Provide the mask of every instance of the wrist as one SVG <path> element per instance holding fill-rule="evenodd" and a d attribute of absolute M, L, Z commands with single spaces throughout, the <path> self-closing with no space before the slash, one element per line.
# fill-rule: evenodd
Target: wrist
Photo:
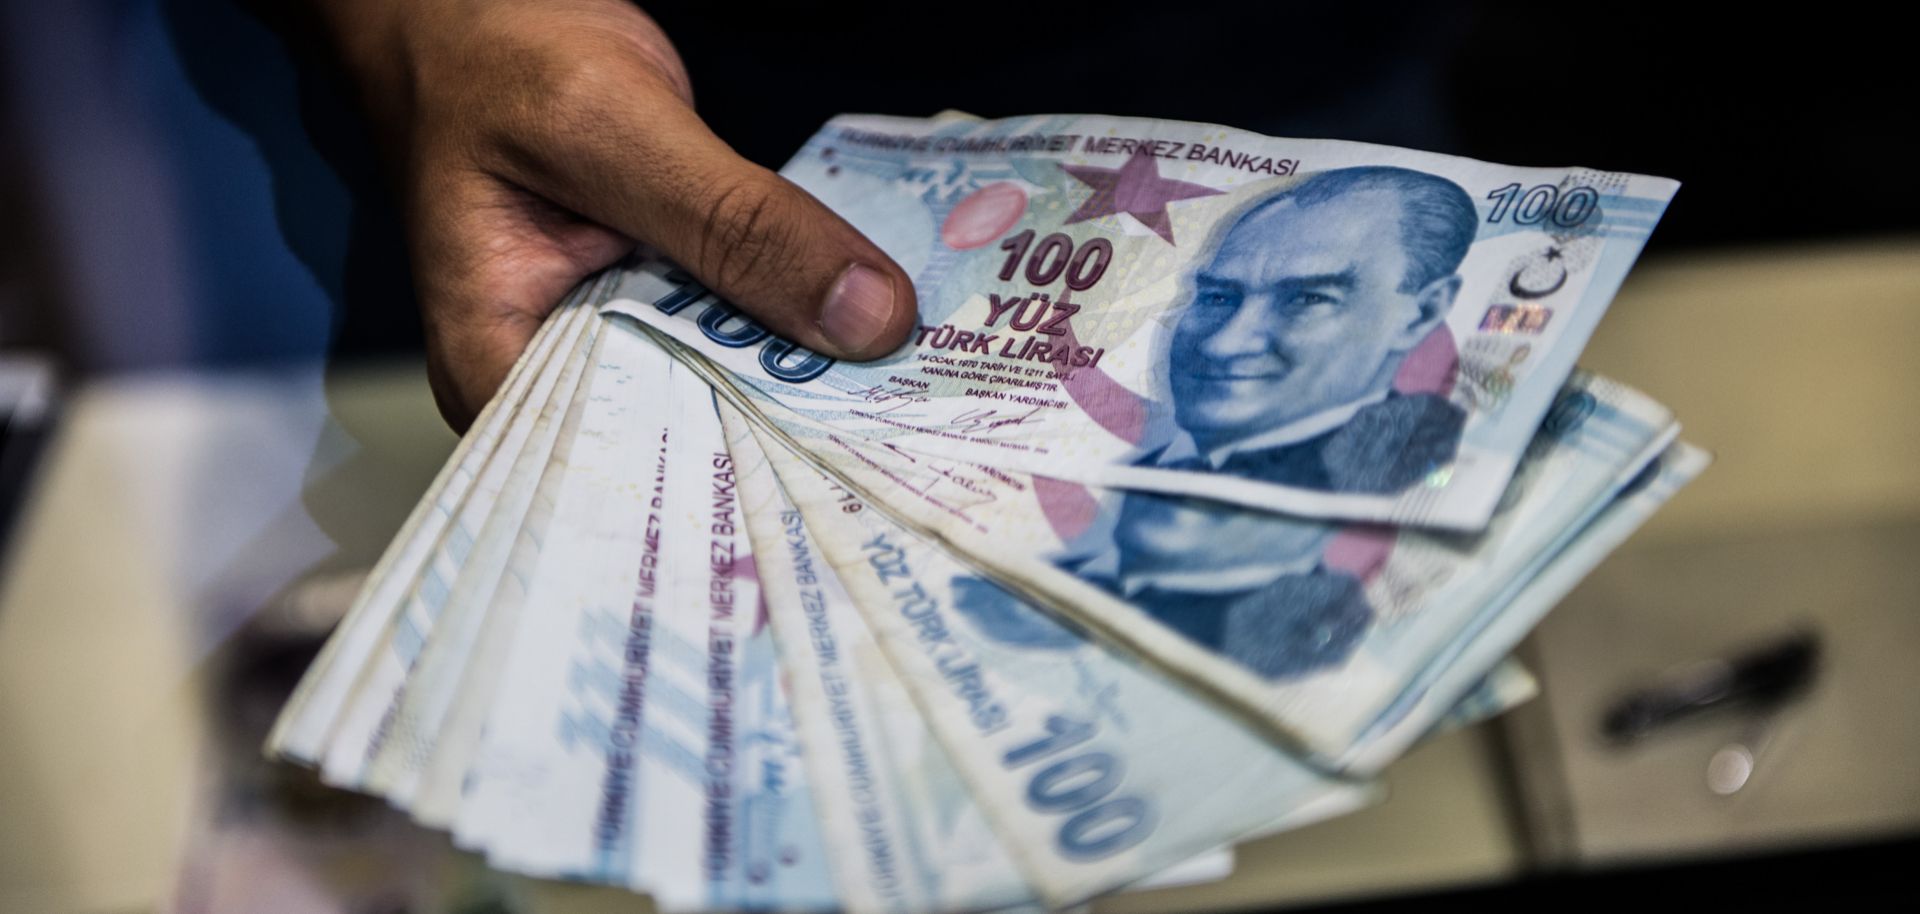
<path fill-rule="evenodd" d="M 335 62 L 350 82 L 360 104 L 378 132 L 398 141 L 405 138 L 405 126 L 412 118 L 415 95 L 414 65 L 406 30 L 408 23 L 421 19 L 435 7 L 448 5 L 436 0 L 305 0 L 313 24 L 322 34 Z"/>

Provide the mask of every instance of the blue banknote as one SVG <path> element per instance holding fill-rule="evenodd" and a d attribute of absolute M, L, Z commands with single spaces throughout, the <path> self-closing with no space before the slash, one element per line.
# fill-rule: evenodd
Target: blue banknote
<path fill-rule="evenodd" d="M 836 363 L 776 338 L 667 264 L 649 260 L 631 269 L 610 307 L 667 332 L 767 395 L 849 433 L 904 449 L 1089 484 L 1205 496 L 1301 515 L 1464 529 L 1483 527 L 1539 422 L 1677 186 L 1668 180 L 1585 169 L 1518 168 L 1367 144 L 1270 138 L 1210 125 L 1083 115 L 990 120 L 840 117 L 823 127 L 782 172 L 864 230 L 915 277 L 920 321 L 905 347 L 875 363 Z"/>
<path fill-rule="evenodd" d="M 1085 486 L 1049 477 L 1015 474 L 873 443 L 789 410 L 753 387 L 729 388 L 747 415 L 878 507 L 991 572 L 999 581 L 1272 726 L 1275 733 L 1326 764 L 1351 755 L 1367 733 L 1382 731 L 1427 699 L 1426 682 L 1447 669 L 1461 642 L 1497 618 L 1508 590 L 1522 585 L 1674 439 L 1679 428 L 1665 409 L 1634 390 L 1604 379 L 1578 374 L 1562 392 L 1487 528 L 1477 533 L 1448 533 L 1298 518 L 1208 500 Z M 1006 587 L 956 595 L 984 620 L 996 620 Z"/>
<path fill-rule="evenodd" d="M 1325 777 L 1165 675 L 1068 627 L 980 575 L 951 553 L 909 532 L 779 447 L 763 449 L 817 544 L 978 803 L 1042 900 L 1051 906 L 1068 904 L 1127 885 L 1214 847 L 1351 810 L 1369 799 L 1368 790 Z"/>

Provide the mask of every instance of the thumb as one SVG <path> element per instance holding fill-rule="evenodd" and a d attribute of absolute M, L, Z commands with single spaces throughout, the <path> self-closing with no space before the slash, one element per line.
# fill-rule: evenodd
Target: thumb
<path fill-rule="evenodd" d="M 709 162 L 715 180 L 679 204 L 691 210 L 689 217 L 644 238 L 719 294 L 777 334 L 828 355 L 856 359 L 883 357 L 904 342 L 917 319 L 916 296 L 909 275 L 871 241 L 804 190 L 772 172 L 731 154 L 725 160 Z"/>
<path fill-rule="evenodd" d="M 601 111 L 629 127 L 615 131 L 620 143 L 594 140 L 571 144 L 547 134 L 548 154 L 530 157 L 544 167 L 528 178 L 546 194 L 582 214 L 657 249 L 772 332 L 833 358 L 870 359 L 885 355 L 903 343 L 917 318 L 917 303 L 910 277 L 872 241 L 797 185 L 733 152 L 679 98 L 658 95 L 641 102 L 629 93 Z"/>

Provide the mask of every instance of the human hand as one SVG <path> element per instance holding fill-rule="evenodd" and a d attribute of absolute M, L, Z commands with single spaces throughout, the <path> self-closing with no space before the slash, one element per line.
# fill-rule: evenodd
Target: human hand
<path fill-rule="evenodd" d="M 462 431 L 497 388 L 544 318 L 569 289 L 643 243 L 659 250 L 773 332 L 826 355 L 855 359 L 882 356 L 903 342 L 918 313 L 910 278 L 874 244 L 799 187 L 735 154 L 695 114 L 688 76 L 669 40 L 652 20 L 626 0 L 527 0 L 508 4 L 471 0 L 313 0 L 359 89 L 401 181 L 412 261 L 426 332 L 430 384 L 441 413 Z"/>

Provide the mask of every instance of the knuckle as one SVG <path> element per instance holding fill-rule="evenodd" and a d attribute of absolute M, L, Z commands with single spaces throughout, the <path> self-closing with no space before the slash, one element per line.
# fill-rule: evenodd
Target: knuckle
<path fill-rule="evenodd" d="M 797 265 L 802 240 L 797 229 L 793 202 L 770 182 L 745 180 L 726 186 L 713 195 L 705 208 L 696 268 L 723 288 L 737 291 L 761 285 L 768 278 L 786 273 Z"/>
<path fill-rule="evenodd" d="M 659 128 L 666 107 L 651 70 L 635 64 L 629 55 L 600 52 L 600 45 L 590 42 L 563 52 L 548 44 L 523 42 L 513 51 L 498 90 L 482 94 L 478 103 L 488 110 L 472 119 L 485 125 L 489 150 L 503 157 L 506 172 L 526 181 L 566 181 L 581 162 L 633 161 L 650 157 L 658 141 L 648 135 Z"/>
<path fill-rule="evenodd" d="M 540 24 L 508 20 L 505 25 L 484 29 L 461 50 L 462 70 L 444 81 L 466 101 L 475 119 L 484 121 L 504 138 L 524 141 L 559 126 L 593 121 L 619 94 L 621 62 L 590 45 L 581 47 L 551 38 Z"/>
<path fill-rule="evenodd" d="M 505 93 L 511 100 L 512 116 L 501 139 L 512 144 L 540 147 L 556 135 L 569 136 L 590 128 L 599 119 L 609 96 L 611 76 L 605 63 L 584 57 L 538 53 L 523 54 L 520 64 L 521 77 L 513 81 Z"/>
<path fill-rule="evenodd" d="M 544 113 L 561 117 L 590 115 L 599 110 L 610 95 L 617 80 L 610 63 L 603 58 L 590 55 L 564 55 L 545 61 L 533 96 Z"/>

